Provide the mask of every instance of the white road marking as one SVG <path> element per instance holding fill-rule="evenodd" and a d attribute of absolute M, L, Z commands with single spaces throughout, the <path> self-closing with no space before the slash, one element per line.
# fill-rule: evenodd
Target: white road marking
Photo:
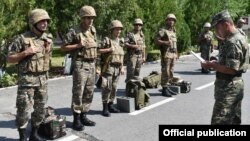
<path fill-rule="evenodd" d="M 80 137 L 76 136 L 77 135 L 71 135 L 69 136 L 68 136 L 64 138 L 57 140 L 58 141 L 72 141 Z"/>
<path fill-rule="evenodd" d="M 129 115 L 137 115 L 149 110 L 161 105 L 171 101 L 175 100 L 175 98 L 168 98 L 164 100 L 156 103 L 148 106 L 140 110 L 129 113 Z"/>
<path fill-rule="evenodd" d="M 214 81 L 212 82 L 211 82 L 202 86 L 195 88 L 195 90 L 201 90 L 210 86 L 214 85 Z"/>

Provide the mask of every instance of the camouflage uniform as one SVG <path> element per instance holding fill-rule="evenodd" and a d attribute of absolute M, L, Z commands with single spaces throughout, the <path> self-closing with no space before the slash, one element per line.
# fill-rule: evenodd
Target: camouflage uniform
<path fill-rule="evenodd" d="M 113 36 L 113 30 L 115 30 L 115 28 L 120 28 L 120 31 L 123 27 L 122 23 L 118 20 L 113 20 L 111 23 L 110 27 L 111 33 L 111 37 L 105 37 L 103 41 L 100 46 L 99 51 L 101 54 L 102 61 L 101 62 L 101 73 L 103 81 L 103 82 L 107 82 L 103 85 L 102 90 L 102 95 L 103 111 L 103 115 L 108 117 L 109 115 L 110 117 L 110 112 L 115 113 L 121 112 L 116 108 L 114 107 L 114 103 L 116 96 L 117 86 L 119 79 L 120 75 L 123 70 L 124 50 L 123 52 L 124 43 L 124 39 L 122 38 L 117 37 Z M 110 50 L 107 52 L 103 52 L 103 50 Z"/>
<path fill-rule="evenodd" d="M 169 85 L 169 83 L 173 77 L 173 70 L 175 62 L 175 60 L 177 57 L 177 42 L 176 31 L 174 30 L 169 30 L 169 27 L 166 26 L 166 27 L 161 28 L 156 36 L 156 39 L 160 39 L 163 41 L 170 41 L 171 43 L 171 44 L 167 46 L 168 45 L 162 45 L 160 46 L 161 56 L 161 73 L 162 71 L 161 83 L 162 87 L 165 87 Z"/>
<path fill-rule="evenodd" d="M 200 43 L 200 47 L 201 57 L 205 60 L 209 61 L 210 59 L 211 54 L 213 47 L 212 43 L 213 37 L 213 32 L 209 30 L 207 31 L 202 32 L 200 36 L 199 37 Z"/>
<path fill-rule="evenodd" d="M 96 50 L 97 46 L 96 39 L 96 31 L 94 27 L 93 26 L 88 30 L 84 30 L 79 26 L 70 30 L 66 35 L 64 42 L 65 45 L 74 44 L 78 44 L 82 38 L 82 40 L 86 40 L 89 41 L 88 46 L 78 49 L 71 51 L 71 54 L 73 62 L 73 83 L 72 94 L 73 92 L 72 101 L 72 111 L 77 113 L 88 112 L 90 108 L 90 104 L 92 103 L 94 89 L 95 83 L 95 73 L 96 75 L 95 68 L 95 60 L 97 56 L 97 52 Z"/>
<path fill-rule="evenodd" d="M 94 18 L 96 17 L 95 9 L 91 6 L 85 5 L 80 10 L 81 24 L 69 30 L 64 39 L 64 42 L 61 48 L 65 51 L 69 51 L 71 55 L 72 59 L 73 71 L 73 75 L 72 100 L 71 107 L 73 115 L 73 129 L 81 132 L 84 128 L 84 124 L 86 126 L 95 126 L 95 122 L 92 121 L 87 118 L 87 112 L 89 111 L 91 103 L 92 103 L 95 83 L 96 65 L 95 66 L 97 55 L 97 46 L 96 31 L 94 27 L 92 26 Z"/>
<path fill-rule="evenodd" d="M 219 64 L 225 66 L 234 70 L 237 72 L 235 75 L 231 75 L 219 72 L 216 72 L 215 90 L 215 101 L 212 118 L 211 124 L 241 124 L 241 103 L 243 98 L 244 92 L 244 83 L 242 79 L 242 74 L 247 70 L 248 64 L 248 51 L 246 39 L 243 34 L 237 30 L 230 34 L 225 40 L 223 46 L 220 46 L 219 53 Z M 213 23 L 217 24 L 221 20 L 231 18 L 227 11 L 222 11 L 216 15 L 213 19 Z"/>
<path fill-rule="evenodd" d="M 133 31 L 128 33 L 125 39 L 125 44 L 136 45 L 140 46 L 138 47 L 140 48 L 127 48 L 127 76 L 126 81 L 127 81 L 135 76 L 139 76 L 140 74 L 141 64 L 142 66 L 144 56 L 145 54 L 145 39 L 144 35 L 142 31 L 139 31 L 139 33 L 135 34 Z M 140 24 L 136 22 L 136 20 L 140 20 L 141 19 L 136 19 L 134 23 L 134 25 L 138 24 Z M 141 26 L 142 26 L 142 21 L 141 24 L 140 22 Z"/>
<path fill-rule="evenodd" d="M 43 31 L 38 31 L 42 35 L 36 34 L 39 29 L 33 25 L 37 24 L 43 20 L 50 20 L 48 13 L 42 9 L 36 9 L 32 10 L 29 16 L 29 22 L 31 29 L 31 31 L 26 32 L 16 37 L 9 47 L 9 59 L 16 55 L 20 54 L 25 51 L 31 47 L 35 48 L 36 52 L 33 54 L 27 56 L 18 62 L 18 86 L 16 102 L 17 111 L 16 120 L 16 124 L 18 128 L 20 136 L 20 140 L 26 140 L 25 130 L 28 124 L 29 117 L 29 113 L 33 106 L 34 110 L 31 115 L 32 131 L 30 136 L 30 140 L 42 140 L 42 138 L 37 135 L 38 127 L 42 122 L 45 116 L 45 105 L 48 99 L 47 89 L 48 81 L 48 73 L 50 65 L 50 60 L 52 49 L 52 35 L 48 34 Z"/>

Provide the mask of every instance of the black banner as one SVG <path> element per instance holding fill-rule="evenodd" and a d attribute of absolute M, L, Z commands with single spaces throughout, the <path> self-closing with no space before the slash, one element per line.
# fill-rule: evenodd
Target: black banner
<path fill-rule="evenodd" d="M 168 139 L 182 139 L 194 141 L 198 140 L 215 139 L 241 139 L 245 139 L 250 137 L 250 125 L 159 125 L 159 141 L 165 141 Z"/>

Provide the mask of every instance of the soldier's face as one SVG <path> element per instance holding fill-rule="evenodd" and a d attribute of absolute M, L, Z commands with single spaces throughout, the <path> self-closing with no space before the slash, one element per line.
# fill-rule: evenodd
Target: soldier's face
<path fill-rule="evenodd" d="M 220 37 L 225 38 L 226 34 L 226 29 L 224 23 L 220 22 L 222 23 L 219 23 L 215 26 L 215 30 L 216 34 Z"/>
<path fill-rule="evenodd" d="M 142 25 L 140 24 L 134 24 L 134 30 L 136 31 L 140 31 L 142 29 Z"/>
<path fill-rule="evenodd" d="M 121 33 L 122 29 L 123 28 L 118 27 L 116 29 L 115 27 L 112 31 L 112 35 L 115 37 L 119 37 Z"/>
<path fill-rule="evenodd" d="M 36 28 L 41 31 L 46 31 L 48 24 L 48 20 L 42 20 L 40 21 L 36 24 Z"/>
<path fill-rule="evenodd" d="M 173 27 L 175 23 L 175 19 L 169 18 L 167 19 L 166 20 L 166 24 L 171 27 Z"/>
<path fill-rule="evenodd" d="M 88 27 L 92 26 L 94 19 L 94 17 L 83 17 L 82 19 L 82 23 L 84 27 Z"/>

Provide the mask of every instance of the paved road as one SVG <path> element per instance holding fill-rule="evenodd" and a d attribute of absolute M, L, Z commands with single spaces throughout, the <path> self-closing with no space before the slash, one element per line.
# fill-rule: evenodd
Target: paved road
<path fill-rule="evenodd" d="M 184 56 L 179 59 L 175 68 L 175 75 L 181 76 L 182 79 L 192 82 L 192 89 L 190 93 L 186 94 L 180 94 L 171 98 L 162 97 L 158 89 L 148 89 L 147 92 L 151 95 L 150 104 L 148 107 L 133 113 L 124 113 L 114 114 L 110 117 L 104 117 L 101 115 L 102 111 L 101 95 L 100 90 L 96 89 L 89 114 L 89 118 L 97 122 L 96 127 L 86 127 L 83 132 L 76 132 L 71 130 L 72 121 L 72 117 L 70 109 L 71 97 L 72 80 L 71 76 L 55 79 L 49 81 L 49 96 L 48 105 L 55 107 L 57 114 L 66 115 L 67 119 L 67 136 L 57 140 L 66 141 L 92 141 L 96 140 L 111 141 L 158 141 L 158 126 L 161 124 L 179 124 L 183 125 L 198 124 L 210 124 L 210 120 L 214 101 L 213 94 L 213 82 L 215 79 L 214 72 L 207 74 L 200 74 L 200 63 L 192 56 Z M 14 121 L 15 113 L 16 86 L 11 88 L 0 89 L 0 140 L 4 140 L 13 141 L 18 139 L 18 135 L 16 129 Z M 249 92 L 250 76 L 248 71 L 244 76 L 245 84 L 245 94 L 242 106 L 242 124 L 250 124 L 250 119 L 249 104 L 250 98 Z M 148 75 L 152 70 L 160 71 L 160 64 L 156 62 L 157 63 L 145 64 L 142 69 L 141 77 Z M 119 96 L 123 96 L 125 87 L 125 76 L 122 76 L 119 82 L 117 94 Z"/>

